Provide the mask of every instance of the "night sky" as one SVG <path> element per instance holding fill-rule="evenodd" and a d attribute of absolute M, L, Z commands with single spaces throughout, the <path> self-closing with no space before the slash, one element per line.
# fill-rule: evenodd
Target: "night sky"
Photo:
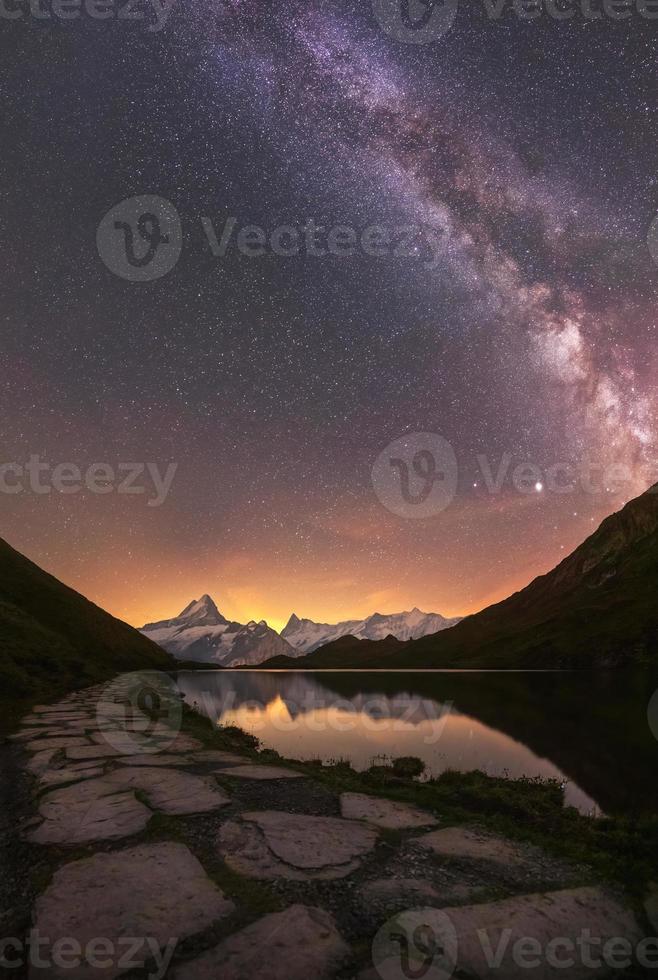
<path fill-rule="evenodd" d="M 462 3 L 453 26 L 432 44 L 410 44 L 386 36 L 367 1 L 178 0 L 161 32 L 149 31 L 147 21 L 0 19 L 2 98 L 2 461 L 23 463 L 34 453 L 51 464 L 178 463 L 171 490 L 162 506 L 148 506 L 148 494 L 0 493 L 1 534 L 15 547 L 110 611 L 137 625 L 175 614 L 192 598 L 209 591 L 227 617 L 282 625 L 291 613 L 329 621 L 414 607 L 457 616 L 503 597 L 557 563 L 607 515 L 656 479 L 657 352 L 656 269 L 646 240 L 658 209 L 657 20 L 617 20 L 487 19 L 479 2 Z M 179 262 L 157 281 L 133 282 L 113 273 L 98 254 L 96 229 L 114 205 L 140 194 L 169 200 L 179 214 L 184 237 Z M 387 445 L 412 433 L 438 433 L 452 445 L 460 472 L 455 500 L 437 514 L 404 517 L 384 507 L 373 488 L 371 468 Z M 210 217 L 219 237 L 227 217 L 270 231 L 281 225 L 414 228 L 409 254 L 291 255 L 211 254 L 201 218 Z M 543 476 L 524 493 L 507 480 L 499 492 L 489 492 L 477 457 L 484 455 L 495 474 L 505 453 L 534 466 L 608 467 L 591 487 L 556 493 Z M 625 479 L 611 480 L 611 464 L 625 467 Z"/>

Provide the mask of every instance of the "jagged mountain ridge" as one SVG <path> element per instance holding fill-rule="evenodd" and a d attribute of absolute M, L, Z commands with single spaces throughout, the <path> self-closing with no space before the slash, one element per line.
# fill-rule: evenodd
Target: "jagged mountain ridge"
<path fill-rule="evenodd" d="M 392 636 L 401 641 L 418 638 L 450 628 L 461 621 L 461 617 L 447 618 L 437 613 L 425 613 L 414 606 L 413 610 L 385 615 L 376 613 L 362 620 L 351 620 L 333 624 L 317 623 L 309 619 L 300 619 L 293 613 L 281 634 L 293 647 L 306 653 L 311 653 L 320 647 L 348 635 L 358 639 L 379 640 Z"/>
<path fill-rule="evenodd" d="M 178 616 L 171 619 L 145 625 L 140 629 L 144 632 L 155 629 L 161 629 L 169 627 L 180 627 L 187 623 L 191 626 L 209 626 L 228 625 L 228 621 L 222 616 L 214 602 L 209 595 L 204 594 L 200 599 L 191 601 Z"/>
<path fill-rule="evenodd" d="M 178 660 L 214 664 L 225 667 L 256 665 L 275 656 L 293 657 L 303 654 L 291 646 L 264 621 L 242 624 L 227 620 L 220 612 L 210 596 L 204 594 L 199 600 L 193 600 L 177 617 L 147 624 L 140 629 L 143 634 L 166 650 Z"/>

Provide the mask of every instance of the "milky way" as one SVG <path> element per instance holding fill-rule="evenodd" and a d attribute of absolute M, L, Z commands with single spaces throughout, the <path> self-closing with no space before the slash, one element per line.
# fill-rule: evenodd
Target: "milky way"
<path fill-rule="evenodd" d="M 433 45 L 405 45 L 384 35 L 367 4 L 189 0 L 176 6 L 165 29 L 156 35 L 135 24 L 10 22 L 2 37 L 12 102 L 6 123 L 16 135 L 4 150 L 3 210 L 9 243 L 3 276 L 6 371 L 3 454 L 8 461 L 37 453 L 57 461 L 150 460 L 178 462 L 177 476 L 165 505 L 148 510 L 138 498 L 19 494 L 3 498 L 4 534 L 12 543 L 133 623 L 174 613 L 194 593 L 213 592 L 227 615 L 283 620 L 291 612 L 332 620 L 417 605 L 453 615 L 480 607 L 554 564 L 606 514 L 656 479 L 656 269 L 645 241 L 656 212 L 656 22 L 488 21 L 478 3 L 460 10 L 454 27 Z M 160 194 L 176 206 L 184 226 L 184 253 L 173 273 L 146 286 L 122 282 L 105 269 L 94 246 L 97 223 L 113 205 L 135 194 Z M 403 520 L 382 507 L 371 488 L 370 469 L 385 445 L 413 431 L 440 433 L 451 443 L 459 464 L 459 492 L 450 508 L 424 521 Z M 246 256 L 234 249 L 214 259 L 202 232 L 201 217 L 272 229 L 279 225 L 408 229 L 411 246 L 405 255 Z M 494 470 L 506 453 L 516 463 L 611 473 L 613 463 L 626 475 L 620 486 L 557 492 L 522 493 L 507 483 L 495 494 L 484 486 L 481 458 Z"/>

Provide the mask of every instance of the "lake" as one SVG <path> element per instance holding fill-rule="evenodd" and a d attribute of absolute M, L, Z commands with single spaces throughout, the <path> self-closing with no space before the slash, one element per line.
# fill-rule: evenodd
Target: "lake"
<path fill-rule="evenodd" d="M 447 769 L 466 771 L 477 769 L 494 776 L 554 779 L 565 785 L 565 801 L 584 813 L 657 811 L 658 799 L 658 696 L 651 700 L 658 687 L 658 676 L 650 671 L 586 672 L 380 671 L 315 671 L 204 670 L 179 672 L 178 685 L 187 703 L 195 706 L 217 724 L 236 725 L 260 738 L 262 745 L 292 759 L 349 760 L 358 771 L 395 756 L 417 756 L 425 762 L 428 776 L 436 776 Z"/>

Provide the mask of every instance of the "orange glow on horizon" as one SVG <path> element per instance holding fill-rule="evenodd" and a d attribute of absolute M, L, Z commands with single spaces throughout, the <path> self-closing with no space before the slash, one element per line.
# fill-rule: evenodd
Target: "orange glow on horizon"
<path fill-rule="evenodd" d="M 533 578 L 550 570 L 594 531 L 602 519 L 615 509 L 615 500 L 591 496 L 573 504 L 574 515 L 565 520 L 562 501 L 521 497 L 461 501 L 432 521 L 404 521 L 377 509 L 347 509 L 332 519 L 313 517 L 300 524 L 298 533 L 275 524 L 254 541 L 229 530 L 208 533 L 202 543 L 168 536 L 160 521 L 136 510 L 128 523 L 123 516 L 99 525 L 98 514 L 78 514 L 79 526 L 75 541 L 66 536 L 43 508 L 43 524 L 32 527 L 37 539 L 21 540 L 23 524 L 17 523 L 8 543 L 56 577 L 114 615 L 136 627 L 175 616 L 192 600 L 209 593 L 225 617 L 242 623 L 263 619 L 280 631 L 293 613 L 318 622 L 332 623 L 413 609 L 453 616 L 472 614 L 526 586 Z M 362 536 L 354 531 L 363 517 Z"/>

